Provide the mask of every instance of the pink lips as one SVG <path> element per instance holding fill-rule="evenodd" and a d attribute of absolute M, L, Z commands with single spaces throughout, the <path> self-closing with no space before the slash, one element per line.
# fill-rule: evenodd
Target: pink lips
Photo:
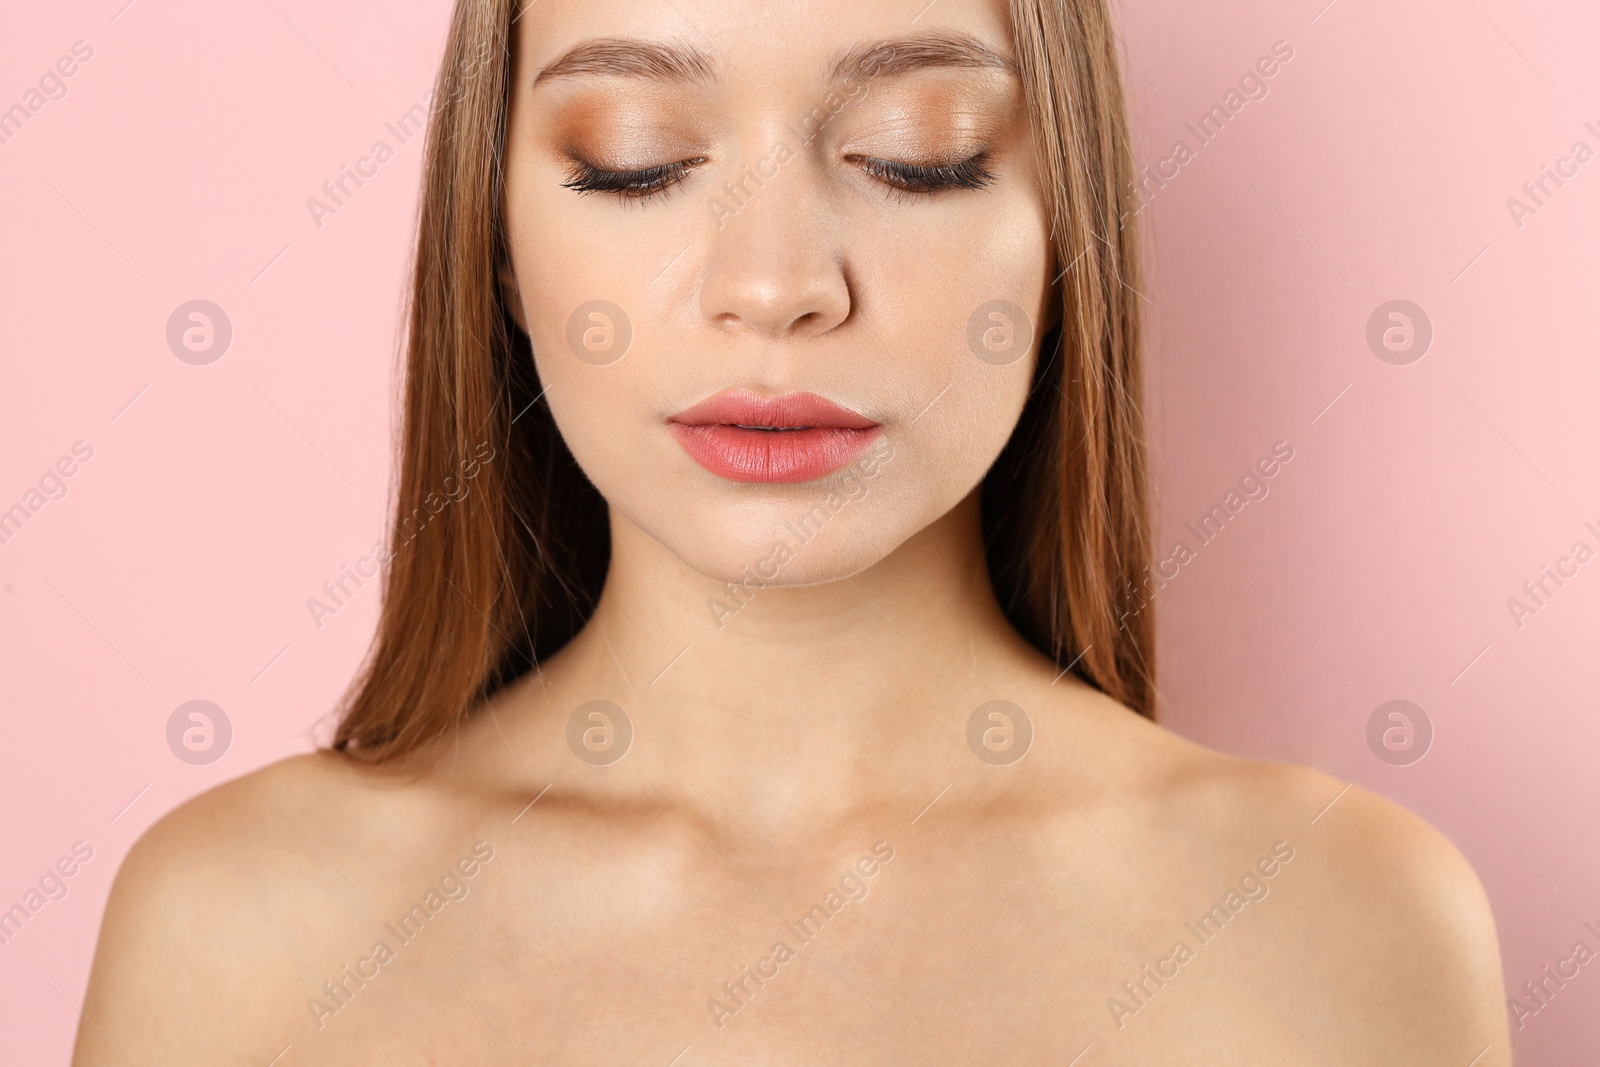
<path fill-rule="evenodd" d="M 783 484 L 810 481 L 832 473 L 858 455 L 882 429 L 875 421 L 811 393 L 792 393 L 765 398 L 744 390 L 726 390 L 671 417 L 670 426 L 677 441 L 694 460 L 713 474 L 738 482 Z"/>

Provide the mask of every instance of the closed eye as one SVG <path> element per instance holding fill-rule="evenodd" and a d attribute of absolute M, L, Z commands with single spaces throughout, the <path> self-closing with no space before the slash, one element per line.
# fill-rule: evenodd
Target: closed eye
<path fill-rule="evenodd" d="M 930 194 L 953 189 L 980 189 L 990 184 L 996 176 L 987 168 L 988 152 L 981 152 L 965 160 L 953 163 L 927 164 L 915 164 L 885 160 L 874 157 L 854 156 L 848 157 L 871 176 L 904 194 Z"/>
<path fill-rule="evenodd" d="M 990 184 L 996 176 L 987 168 L 988 152 L 981 152 L 967 159 L 953 163 L 915 164 L 858 155 L 847 157 L 867 174 L 889 186 L 900 195 L 928 195 L 952 189 L 981 189 Z M 575 158 L 563 187 L 582 193 L 608 193 L 626 200 L 644 201 L 664 193 L 685 178 L 692 169 L 706 162 L 706 156 L 633 170 L 607 170 Z"/>
<path fill-rule="evenodd" d="M 610 193 L 625 199 L 642 201 L 665 192 L 684 178 L 695 167 L 705 162 L 705 156 L 634 170 L 608 170 L 596 167 L 582 160 L 573 159 L 568 180 L 562 183 L 564 187 L 583 193 Z"/>

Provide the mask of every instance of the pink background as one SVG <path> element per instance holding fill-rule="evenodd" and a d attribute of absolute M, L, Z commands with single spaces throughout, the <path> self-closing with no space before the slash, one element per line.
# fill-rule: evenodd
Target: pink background
<path fill-rule="evenodd" d="M 1600 160 L 1591 162 L 1518 228 L 1505 202 L 1600 123 L 1600 14 L 1592 4 L 1462 0 L 1294 0 L 1126 0 L 1122 9 L 1140 162 L 1154 164 L 1243 74 L 1280 39 L 1295 56 L 1150 202 L 1151 407 L 1160 537 L 1165 549 L 1281 439 L 1296 457 L 1158 597 L 1166 723 L 1225 751 L 1311 764 L 1396 799 L 1447 833 L 1477 867 L 1493 899 L 1511 988 L 1568 952 L 1600 912 L 1600 729 L 1595 723 L 1600 561 L 1590 563 L 1519 629 L 1505 602 L 1600 521 L 1600 361 L 1594 357 Z M 0 907 L 9 907 L 78 839 L 96 854 L 0 954 L 8 1063 L 66 1062 L 108 883 L 130 843 L 163 812 L 215 783 L 309 746 L 364 650 L 379 605 L 372 585 L 318 630 L 304 602 L 381 536 L 388 479 L 395 320 L 417 186 L 421 142 L 411 142 L 319 230 L 304 203 L 428 91 L 448 9 L 445 0 L 412 5 L 99 0 L 15 8 L 0 39 L 0 107 L 10 106 L 79 39 L 95 54 L 0 152 L 4 388 L 0 390 L 0 509 L 9 508 L 79 439 L 95 454 L 0 553 L 0 675 L 7 741 L 0 759 L 0 801 L 6 816 Z M 1519 1063 L 1576 1064 L 1600 1039 L 1600 974 L 1587 969 L 1514 1037 Z M 226 357 L 206 367 L 177 361 L 163 336 L 174 307 L 199 297 L 223 306 L 235 329 Z M 172 709 L 196 697 L 221 704 L 234 724 L 231 749 L 209 767 L 175 760 L 164 734 Z M 1381 763 L 1365 742 L 1369 714 L 1396 697 L 1420 704 L 1436 732 L 1428 755 L 1408 767 Z M 1435 328 L 1431 350 L 1407 367 L 1380 362 L 1364 340 L 1369 314 L 1395 297 L 1420 304 Z"/>

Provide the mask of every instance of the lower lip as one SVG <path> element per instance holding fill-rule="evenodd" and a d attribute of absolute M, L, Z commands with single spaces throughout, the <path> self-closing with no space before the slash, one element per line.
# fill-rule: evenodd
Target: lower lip
<path fill-rule="evenodd" d="M 701 466 L 715 475 L 737 482 L 779 484 L 808 482 L 833 473 L 861 453 L 877 436 L 881 427 L 860 428 L 822 427 L 780 431 L 747 429 L 726 424 L 694 425 L 672 423 L 672 429 L 679 444 Z"/>

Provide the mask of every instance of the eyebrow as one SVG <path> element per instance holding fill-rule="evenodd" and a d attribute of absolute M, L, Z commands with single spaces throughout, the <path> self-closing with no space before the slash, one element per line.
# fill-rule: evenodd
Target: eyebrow
<path fill-rule="evenodd" d="M 579 44 L 542 69 L 534 79 L 534 86 L 551 79 L 577 77 L 627 77 L 672 81 L 690 84 L 714 81 L 718 78 L 715 62 L 707 53 L 691 45 L 623 38 L 597 38 Z"/>
<path fill-rule="evenodd" d="M 609 37 L 589 40 L 570 49 L 535 75 L 533 86 L 552 79 L 580 77 L 615 77 L 649 79 L 695 85 L 718 81 L 720 74 L 718 61 L 705 51 L 687 43 Z M 1008 57 L 994 51 L 967 33 L 927 32 L 865 43 L 850 49 L 831 64 L 828 76 L 830 82 L 891 77 L 928 69 L 963 68 L 997 70 L 1017 77 L 1017 65 Z"/>
<path fill-rule="evenodd" d="M 926 32 L 918 34 L 863 44 L 852 49 L 834 63 L 830 72 L 830 81 L 865 80 L 881 77 L 890 77 L 921 70 L 953 67 L 998 70 L 1017 77 L 1019 73 L 1016 64 L 1008 57 L 994 51 L 970 34 Z"/>

